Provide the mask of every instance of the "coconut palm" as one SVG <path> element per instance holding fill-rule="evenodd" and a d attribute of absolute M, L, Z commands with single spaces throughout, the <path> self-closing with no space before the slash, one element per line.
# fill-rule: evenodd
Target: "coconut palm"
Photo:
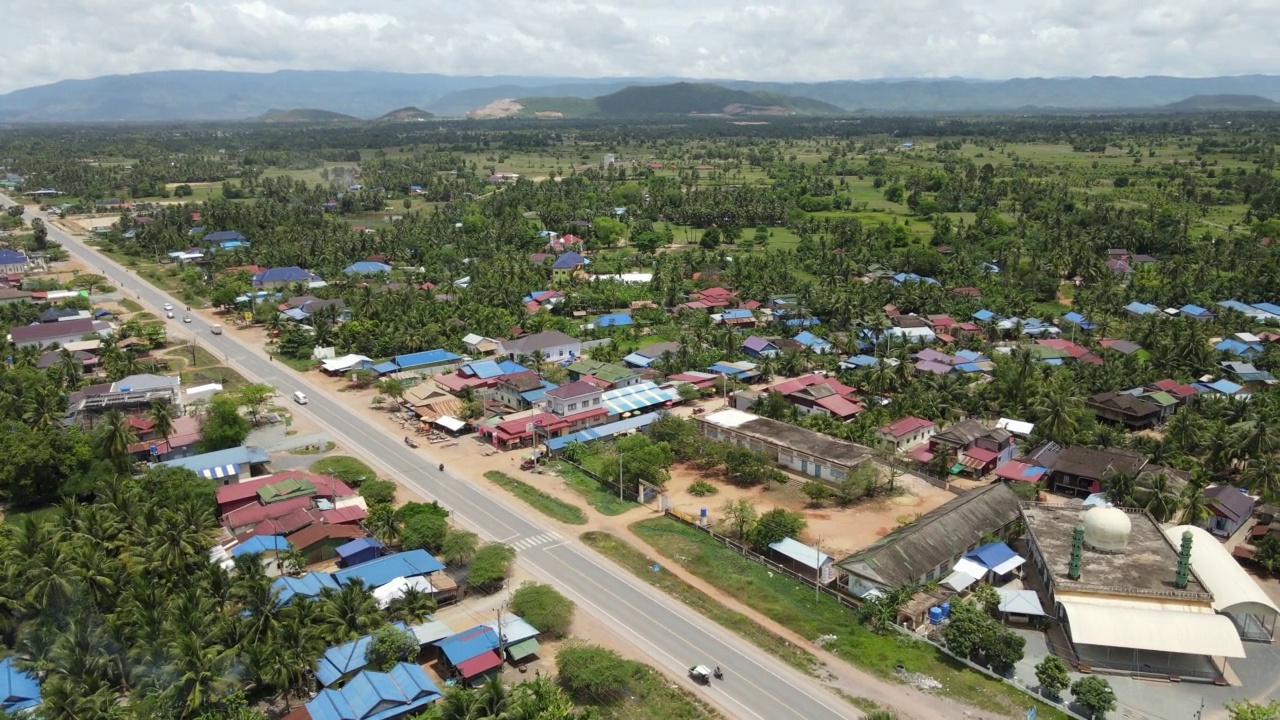
<path fill-rule="evenodd" d="M 331 642 L 338 643 L 349 641 L 371 632 L 383 623 L 376 600 L 360 580 L 356 579 L 345 584 L 338 591 L 326 590 L 321 596 L 324 606 L 322 622 L 326 639 Z"/>
<path fill-rule="evenodd" d="M 1177 492 L 1172 488 L 1169 478 L 1164 472 L 1146 474 L 1142 479 L 1137 492 L 1141 507 L 1149 512 L 1161 523 L 1166 522 L 1175 514 L 1181 504 L 1181 499 Z"/>
<path fill-rule="evenodd" d="M 435 612 L 437 605 L 431 595 L 415 587 L 405 588 L 404 594 L 390 601 L 386 608 L 389 618 L 411 624 L 422 623 L 431 613 Z"/>
<path fill-rule="evenodd" d="M 1105 494 L 1109 502 L 1120 507 L 1134 507 L 1138 505 L 1137 497 L 1138 491 L 1138 478 L 1134 473 L 1111 471 L 1104 476 L 1102 484 L 1105 488 Z"/>
<path fill-rule="evenodd" d="M 129 458 L 129 446 L 137 441 L 137 435 L 126 417 L 121 411 L 112 409 L 103 415 L 98 432 L 98 446 L 103 455 L 110 459 L 119 467 L 127 466 Z"/>
<path fill-rule="evenodd" d="M 1191 480 L 1183 489 L 1180 499 L 1182 510 L 1179 519 L 1180 524 L 1195 525 L 1202 525 L 1208 522 L 1212 514 L 1203 491 L 1208 487 L 1208 480 L 1201 475 L 1193 475 Z"/>
<path fill-rule="evenodd" d="M 148 418 L 152 421 L 155 434 L 167 444 L 170 436 L 174 429 L 174 421 L 177 413 L 174 407 L 166 400 L 155 400 L 148 411 Z"/>
<path fill-rule="evenodd" d="M 199 635 L 183 633 L 170 643 L 172 662 L 169 669 L 175 682 L 166 691 L 182 718 L 192 717 L 203 707 L 220 699 L 234 687 L 235 678 L 231 671 L 232 653 L 226 648 Z"/>

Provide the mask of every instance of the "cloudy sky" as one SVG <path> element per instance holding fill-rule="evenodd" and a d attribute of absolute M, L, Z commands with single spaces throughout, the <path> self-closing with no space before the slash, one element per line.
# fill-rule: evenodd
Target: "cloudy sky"
<path fill-rule="evenodd" d="M 169 69 L 268 71 L 279 69 L 370 69 L 451 74 L 683 77 L 810 81 L 817 80 L 956 76 L 993 79 L 1036 76 L 1147 75 L 1204 76 L 1280 72 L 1280 15 L 1273 0 L 900 0 L 894 3 L 865 0 L 617 0 L 597 3 L 572 0 L 196 0 L 47 0 L 6 3 L 0 24 L 0 92 L 66 79 Z"/>

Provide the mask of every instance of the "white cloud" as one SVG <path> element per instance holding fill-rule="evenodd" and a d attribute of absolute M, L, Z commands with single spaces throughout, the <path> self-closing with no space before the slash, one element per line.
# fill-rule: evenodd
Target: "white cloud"
<path fill-rule="evenodd" d="M 891 3 L 852 3 L 846 0 L 652 0 L 638 3 L 573 0 L 385 0 L 373 6 L 338 0 L 50 0 L 11 4 L 0 27 L 0 92 L 69 78 L 181 68 L 268 71 L 279 69 L 368 69 L 455 74 L 606 76 L 667 76 L 809 81 L 895 77 L 1005 77 L 1167 74 L 1189 76 L 1275 72 L 1280 65 L 1280 16 L 1271 0 L 1153 2 L 1149 0 L 910 0 Z"/>

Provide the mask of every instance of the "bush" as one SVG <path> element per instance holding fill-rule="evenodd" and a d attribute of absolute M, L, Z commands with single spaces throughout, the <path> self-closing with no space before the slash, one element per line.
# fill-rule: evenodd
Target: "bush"
<path fill-rule="evenodd" d="M 365 652 L 366 661 L 375 669 L 382 671 L 388 671 L 398 663 L 409 660 L 417 655 L 420 647 L 416 637 L 411 633 L 399 629 L 392 625 L 384 625 L 374 632 Z"/>
<path fill-rule="evenodd" d="M 599 704 L 621 699 L 633 677 L 633 666 L 614 651 L 592 645 L 576 644 L 560 649 L 556 659 L 559 682 L 575 701 L 583 703 Z"/>
<path fill-rule="evenodd" d="M 494 590 L 505 580 L 516 557 L 516 551 L 511 547 L 502 543 L 486 543 L 477 551 L 469 569 L 468 580 L 470 585 L 483 591 Z"/>
<path fill-rule="evenodd" d="M 510 602 L 511 611 L 520 616 L 543 634 L 555 639 L 563 638 L 567 633 L 573 618 L 575 604 L 549 585 L 526 582 L 513 595 Z"/>
<path fill-rule="evenodd" d="M 359 492 L 369 505 L 384 503 L 389 504 L 394 502 L 396 490 L 396 486 L 393 482 L 374 478 L 366 481 L 359 487 Z"/>
<path fill-rule="evenodd" d="M 707 497 L 715 494 L 719 491 L 715 486 L 708 482 L 699 480 L 693 483 L 688 488 L 688 492 L 695 497 Z"/>

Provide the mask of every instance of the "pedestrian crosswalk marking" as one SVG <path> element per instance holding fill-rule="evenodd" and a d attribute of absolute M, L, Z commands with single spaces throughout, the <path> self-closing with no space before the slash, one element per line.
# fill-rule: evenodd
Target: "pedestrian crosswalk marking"
<path fill-rule="evenodd" d="M 558 541 L 562 539 L 560 535 L 554 531 L 550 531 L 512 542 L 511 545 L 518 550 L 526 550 L 544 544 Z"/>

